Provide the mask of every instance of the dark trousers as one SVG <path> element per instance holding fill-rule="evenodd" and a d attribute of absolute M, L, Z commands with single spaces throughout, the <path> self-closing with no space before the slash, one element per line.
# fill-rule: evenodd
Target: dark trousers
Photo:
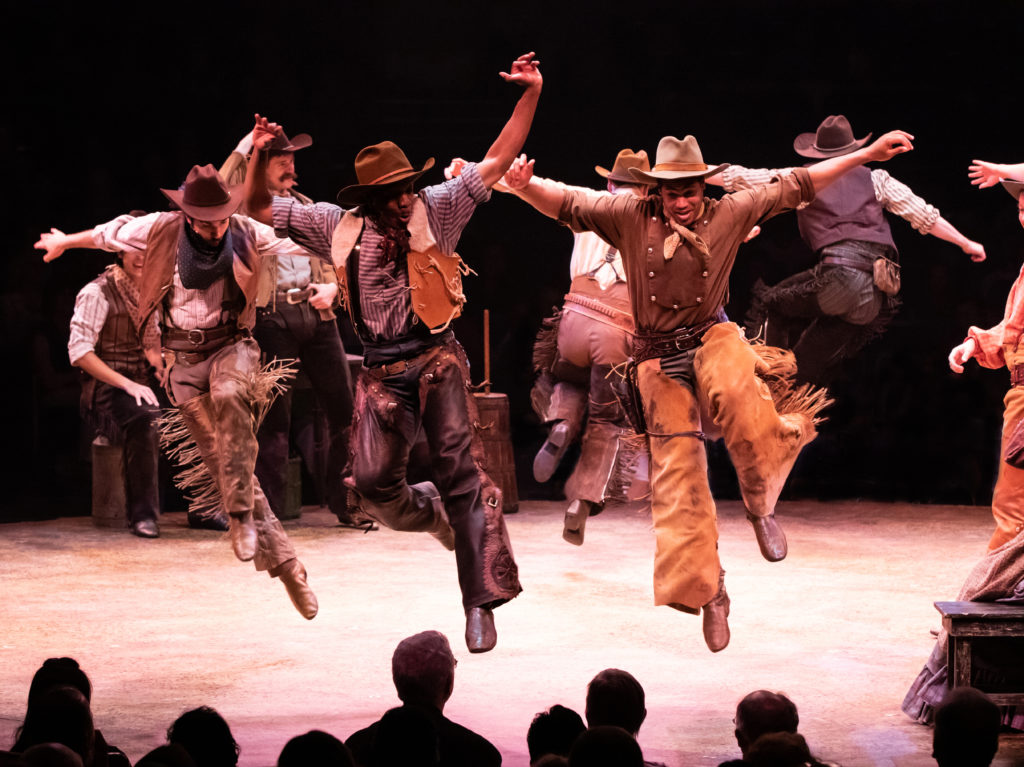
<path fill-rule="evenodd" d="M 142 520 L 156 520 L 159 512 L 158 466 L 159 456 L 158 432 L 155 424 L 160 409 L 147 403 L 137 404 L 135 398 L 119 388 L 97 381 L 91 407 L 84 415 L 96 432 L 104 436 L 113 444 L 123 444 L 127 510 L 129 522 L 133 524 Z"/>
<path fill-rule="evenodd" d="M 276 310 L 259 309 L 254 335 L 267 362 L 276 359 L 298 359 L 311 384 L 318 402 L 326 417 L 329 442 L 325 481 L 329 508 L 336 514 L 346 514 L 346 493 L 341 481 L 348 451 L 347 431 L 351 421 L 353 406 L 350 372 L 336 323 L 321 319 L 317 311 L 306 302 L 291 305 L 278 301 Z M 259 449 L 255 472 L 275 514 L 280 514 L 284 509 L 291 423 L 292 393 L 290 389 L 274 401 L 257 434 Z"/>
<path fill-rule="evenodd" d="M 479 421 L 475 403 L 468 391 L 469 377 L 468 364 L 461 346 L 453 340 L 412 358 L 404 371 L 380 378 L 365 370 L 358 379 L 352 434 L 352 484 L 359 496 L 364 513 L 395 530 L 440 532 L 445 528 L 444 512 L 455 534 L 455 554 L 464 607 L 495 606 L 513 598 L 522 590 L 501 510 L 500 492 L 481 467 L 484 450 L 473 425 Z M 422 427 L 429 447 L 433 481 L 410 485 L 407 478 L 410 451 Z"/>

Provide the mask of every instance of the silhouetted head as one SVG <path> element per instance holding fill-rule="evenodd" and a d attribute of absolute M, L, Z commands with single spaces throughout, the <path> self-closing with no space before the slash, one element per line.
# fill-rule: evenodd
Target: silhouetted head
<path fill-rule="evenodd" d="M 533 719 L 527 733 L 527 742 L 531 765 L 546 754 L 555 754 L 567 757 L 575 740 L 587 728 L 579 714 L 571 709 L 556 704 L 546 711 L 538 713 Z"/>
<path fill-rule="evenodd" d="M 456 661 L 446 637 L 438 631 L 425 631 L 402 640 L 395 649 L 392 659 L 392 675 L 398 696 L 404 703 L 429 705 L 441 710 L 452 693 Z"/>
<path fill-rule="evenodd" d="M 645 699 L 644 690 L 638 681 L 628 672 L 617 669 L 605 669 L 596 675 L 588 685 L 585 710 L 588 727 L 607 725 L 619 727 L 636 736 L 646 716 Z"/>
<path fill-rule="evenodd" d="M 983 692 L 971 687 L 956 687 L 949 691 L 939 706 L 935 709 L 933 743 L 933 756 L 940 767 L 988 767 L 998 750 L 998 737 L 1001 721 L 999 709 Z"/>
<path fill-rule="evenodd" d="M 762 735 L 777 732 L 796 733 L 799 721 L 796 705 L 783 694 L 759 689 L 749 694 L 742 699 L 737 706 L 735 717 L 735 736 L 741 751 L 745 756 L 750 745 Z"/>
<path fill-rule="evenodd" d="M 203 706 L 183 713 L 169 728 L 167 732 L 168 741 L 172 744 L 179 744 L 187 751 L 198 767 L 236 767 L 240 750 L 227 723 L 219 713 L 210 707 Z"/>
<path fill-rule="evenodd" d="M 622 728 L 613 726 L 596 726 L 589 729 L 579 736 L 572 748 L 569 758 L 569 767 L 643 767 L 644 762 L 641 749 L 634 736 Z"/>
<path fill-rule="evenodd" d="M 330 734 L 316 729 L 297 736 L 288 741 L 278 757 L 277 767 L 354 767 L 353 757 L 342 741 Z"/>

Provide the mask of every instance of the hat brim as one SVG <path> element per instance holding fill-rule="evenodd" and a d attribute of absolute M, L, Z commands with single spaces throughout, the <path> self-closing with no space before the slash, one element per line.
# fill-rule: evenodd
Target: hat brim
<path fill-rule="evenodd" d="M 175 206 L 191 218 L 202 221 L 222 221 L 237 212 L 243 201 L 243 184 L 238 184 L 228 188 L 229 198 L 228 202 L 217 206 L 195 206 L 184 202 L 184 190 L 174 190 L 164 189 L 160 190 Z"/>
<path fill-rule="evenodd" d="M 312 145 L 313 141 L 309 134 L 301 133 L 290 139 L 288 145 L 281 147 L 277 147 L 272 144 L 269 148 L 269 152 L 294 152 L 308 147 Z"/>
<path fill-rule="evenodd" d="M 396 186 L 414 182 L 427 171 L 434 166 L 434 158 L 430 157 L 419 170 L 411 169 L 396 176 L 381 184 L 356 184 L 342 188 L 338 193 L 336 199 L 340 205 L 355 205 L 363 202 L 368 195 L 384 193 L 391 188 Z"/>
<path fill-rule="evenodd" d="M 1011 179 L 1001 179 L 1000 182 L 1004 189 L 1015 199 L 1019 200 L 1022 189 L 1024 189 L 1024 181 L 1020 181 Z"/>
<path fill-rule="evenodd" d="M 816 133 L 802 133 L 795 138 L 793 143 L 794 151 L 801 156 L 818 159 L 826 159 L 851 153 L 863 147 L 871 138 L 874 134 L 870 133 L 846 146 L 832 150 L 823 150 L 815 146 Z"/>
<path fill-rule="evenodd" d="M 652 170 L 646 173 L 634 167 L 628 170 L 635 181 L 646 184 L 657 184 L 668 181 L 695 179 L 703 179 L 716 174 L 731 166 L 731 162 L 710 166 L 705 171 L 662 171 Z"/>
<path fill-rule="evenodd" d="M 614 168 L 610 171 L 602 166 L 595 166 L 595 172 L 600 176 L 610 181 L 623 183 L 634 184 L 638 183 L 636 179 L 627 174 L 619 173 L 615 173 Z"/>

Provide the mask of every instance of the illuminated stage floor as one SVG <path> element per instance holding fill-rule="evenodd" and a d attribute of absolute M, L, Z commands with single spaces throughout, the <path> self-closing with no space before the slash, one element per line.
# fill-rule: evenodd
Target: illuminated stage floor
<path fill-rule="evenodd" d="M 76 656 L 93 680 L 96 725 L 134 761 L 162 742 L 165 729 L 184 709 L 210 704 L 225 716 L 240 743 L 242 767 L 271 765 L 290 736 L 321 728 L 344 739 L 397 703 L 390 677 L 390 656 L 399 639 L 424 629 L 438 629 L 449 636 L 458 661 L 455 690 L 445 714 L 494 741 L 511 767 L 527 764 L 525 734 L 533 714 L 557 702 L 583 712 L 586 683 L 602 667 L 630 670 L 646 688 L 648 717 L 639 737 L 646 758 L 676 765 L 713 765 L 739 754 L 732 736 L 734 703 L 747 692 L 763 687 L 788 693 L 800 708 L 801 730 L 816 755 L 846 765 L 930 765 L 931 730 L 911 722 L 898 710 L 904 694 L 931 650 L 939 620 L 932 601 L 953 598 L 969 568 L 983 554 L 992 525 L 988 508 L 847 502 L 779 504 L 779 517 L 790 540 L 789 558 L 773 565 L 762 560 L 739 503 L 720 504 L 721 553 L 732 603 L 732 645 L 716 656 L 706 651 L 698 618 L 651 605 L 652 538 L 648 519 L 639 508 L 613 507 L 589 521 L 586 545 L 575 548 L 560 539 L 562 503 L 522 501 L 519 513 L 507 517 L 525 592 L 496 612 L 499 644 L 491 653 L 471 656 L 467 651 L 453 556 L 428 535 L 381 531 L 368 534 L 333 527 L 329 513 L 308 507 L 300 520 L 286 523 L 320 600 L 320 615 L 308 623 L 296 613 L 279 583 L 234 560 L 225 535 L 187 529 L 184 513 L 164 515 L 160 540 L 139 540 L 126 532 L 96 529 L 87 517 L 0 525 L 0 748 L 22 718 L 30 676 L 46 656 Z M 1004 735 L 996 765 L 1024 763 L 1024 734 Z"/>

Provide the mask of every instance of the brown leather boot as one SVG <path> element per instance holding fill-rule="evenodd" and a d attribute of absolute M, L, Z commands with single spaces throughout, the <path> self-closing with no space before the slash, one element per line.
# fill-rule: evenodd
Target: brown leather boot
<path fill-rule="evenodd" d="M 232 513 L 228 517 L 231 544 L 236 557 L 241 561 L 250 561 L 255 557 L 258 547 L 258 537 L 256 525 L 251 511 L 240 514 Z"/>
<path fill-rule="evenodd" d="M 730 638 L 730 630 L 728 624 L 728 617 L 730 609 L 730 600 L 724 584 L 724 577 L 725 571 L 721 569 L 719 580 L 719 590 L 709 603 L 703 606 L 703 632 L 706 644 L 711 652 L 719 652 L 729 645 Z"/>
<path fill-rule="evenodd" d="M 318 603 L 315 595 L 308 584 L 306 570 L 297 558 L 293 558 L 270 570 L 271 576 L 279 578 L 284 585 L 293 604 L 300 614 L 308 620 L 312 620 L 318 613 Z"/>
<path fill-rule="evenodd" d="M 467 647 L 471 653 L 481 653 L 489 651 L 496 645 L 497 638 L 492 609 L 485 607 L 473 607 L 466 610 L 466 627 L 465 636 Z"/>
<path fill-rule="evenodd" d="M 747 511 L 747 518 L 753 526 L 762 557 L 770 562 L 780 561 L 785 558 L 788 552 L 787 540 L 773 513 L 763 517 L 754 515 Z"/>

